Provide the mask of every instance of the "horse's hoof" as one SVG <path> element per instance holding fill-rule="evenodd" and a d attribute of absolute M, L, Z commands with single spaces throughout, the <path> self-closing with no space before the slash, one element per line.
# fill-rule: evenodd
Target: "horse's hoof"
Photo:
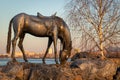
<path fill-rule="evenodd" d="M 28 60 L 25 60 L 25 62 L 28 62 Z"/>
<path fill-rule="evenodd" d="M 14 58 L 13 60 L 12 58 L 12 62 L 16 62 L 18 61 Z"/>
<path fill-rule="evenodd" d="M 46 64 L 45 60 L 44 62 L 43 60 L 43 64 Z"/>
<path fill-rule="evenodd" d="M 59 64 L 57 61 L 56 64 Z"/>

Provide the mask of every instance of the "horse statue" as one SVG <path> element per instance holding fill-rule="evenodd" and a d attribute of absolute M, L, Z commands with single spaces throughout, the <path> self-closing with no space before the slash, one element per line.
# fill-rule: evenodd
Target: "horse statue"
<path fill-rule="evenodd" d="M 26 63 L 28 61 L 26 55 L 25 56 L 25 51 L 23 47 L 23 41 L 26 33 L 28 33 L 34 36 L 39 37 L 48 37 L 48 43 L 46 51 L 44 56 L 42 60 L 43 62 L 44 63 L 45 63 L 45 59 L 49 49 L 53 41 L 54 45 L 54 49 L 55 59 L 56 64 L 58 64 L 57 55 L 57 39 L 60 39 L 62 47 L 62 50 L 60 50 L 59 58 L 60 64 L 64 64 L 70 56 L 72 47 L 71 40 L 70 30 L 69 29 L 67 25 L 62 18 L 59 17 L 54 14 L 55 15 L 49 16 L 44 16 L 39 13 L 37 13 L 37 16 L 33 15 L 29 15 L 25 13 L 22 13 L 18 14 L 11 19 L 9 25 L 8 35 L 7 40 L 7 50 L 6 48 L 7 53 L 10 53 L 11 43 L 11 29 L 13 25 L 14 36 L 12 40 L 12 53 L 11 55 L 12 61 L 16 61 L 15 56 L 16 43 L 19 38 L 18 48 L 19 47 L 23 55 L 23 58 Z"/>

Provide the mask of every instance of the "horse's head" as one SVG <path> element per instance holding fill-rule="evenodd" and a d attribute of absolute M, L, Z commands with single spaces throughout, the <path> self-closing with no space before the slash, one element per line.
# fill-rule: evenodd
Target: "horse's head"
<path fill-rule="evenodd" d="M 67 50 L 65 49 L 60 51 L 60 53 L 59 58 L 60 64 L 65 64 L 69 57 L 70 57 L 72 48 L 72 42 L 71 40 Z"/>
<path fill-rule="evenodd" d="M 61 51 L 60 52 L 59 58 L 60 64 L 65 64 L 69 57 L 70 57 L 71 51 L 65 50 Z"/>

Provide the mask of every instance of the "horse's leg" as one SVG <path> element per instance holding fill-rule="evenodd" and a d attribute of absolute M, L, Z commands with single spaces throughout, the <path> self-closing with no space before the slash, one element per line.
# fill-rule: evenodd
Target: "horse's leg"
<path fill-rule="evenodd" d="M 53 33 L 54 43 L 54 47 L 55 59 L 56 64 L 58 64 L 57 55 L 57 40 L 58 36 L 57 27 L 55 27 Z"/>
<path fill-rule="evenodd" d="M 29 62 L 28 61 L 26 57 L 23 45 L 23 42 L 25 34 L 24 33 L 20 35 L 22 36 L 20 36 L 18 46 L 22 52 L 23 56 L 25 62 Z"/>
<path fill-rule="evenodd" d="M 16 43 L 19 36 L 19 34 L 15 34 L 15 35 L 12 41 L 12 56 L 11 54 L 12 61 L 16 61 L 15 56 Z"/>
<path fill-rule="evenodd" d="M 60 51 L 63 50 L 63 39 L 60 39 L 60 43 L 61 41 L 60 46 Z"/>
<path fill-rule="evenodd" d="M 59 57 L 59 61 L 61 64 L 61 55 L 64 48 L 63 44 L 64 44 L 63 40 L 64 39 L 60 38 L 60 43 L 61 41 L 60 46 L 60 50 Z"/>
<path fill-rule="evenodd" d="M 49 49 L 52 43 L 52 38 L 50 37 L 49 36 L 47 48 L 44 56 L 42 60 L 45 65 L 45 59 Z"/>

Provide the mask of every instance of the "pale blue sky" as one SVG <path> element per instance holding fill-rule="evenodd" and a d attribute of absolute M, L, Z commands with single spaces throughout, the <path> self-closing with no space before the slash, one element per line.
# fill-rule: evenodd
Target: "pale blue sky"
<path fill-rule="evenodd" d="M 70 1 L 68 0 L 1 0 L 0 3 L 0 53 L 5 53 L 6 47 L 8 27 L 10 19 L 17 14 L 23 12 L 28 14 L 35 15 L 36 15 L 38 11 L 39 12 L 44 15 L 49 16 L 54 13 L 57 12 L 57 16 L 59 16 L 63 18 L 64 14 L 64 6 Z M 47 44 L 47 39 L 39 38 L 34 37 L 30 35 L 26 35 L 24 42 L 25 51 L 26 50 L 28 50 L 33 52 L 37 52 L 39 53 L 40 51 L 45 49 L 47 45 L 46 42 Z M 12 36 L 13 38 L 13 35 Z"/>

